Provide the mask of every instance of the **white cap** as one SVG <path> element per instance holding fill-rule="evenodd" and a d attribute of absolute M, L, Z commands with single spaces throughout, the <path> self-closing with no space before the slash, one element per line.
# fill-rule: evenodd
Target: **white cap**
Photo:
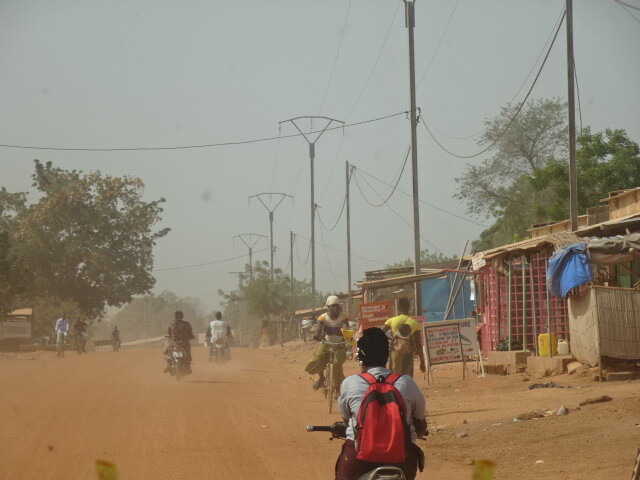
<path fill-rule="evenodd" d="M 326 304 L 327 307 L 331 305 L 335 305 L 335 304 L 339 305 L 340 303 L 340 298 L 334 295 L 329 295 L 331 296 L 327 297 Z"/>

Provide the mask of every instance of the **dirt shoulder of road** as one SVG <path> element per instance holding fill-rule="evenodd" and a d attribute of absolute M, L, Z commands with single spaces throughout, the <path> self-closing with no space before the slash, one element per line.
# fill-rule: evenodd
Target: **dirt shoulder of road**
<path fill-rule="evenodd" d="M 567 480 L 591 478 L 630 478 L 640 443 L 640 381 L 598 382 L 591 371 L 534 378 L 524 374 L 478 376 L 475 363 L 468 364 L 468 379 L 462 380 L 462 364 L 439 365 L 433 368 L 433 383 L 428 384 L 425 376 L 419 372 L 415 379 L 427 399 L 427 416 L 430 433 L 426 441 L 419 443 L 427 455 L 427 470 L 440 472 L 437 478 L 470 478 L 473 461 L 488 458 L 496 463 L 495 479 L 516 479 L 561 478 Z M 265 352 L 279 358 L 284 368 L 310 385 L 313 378 L 302 371 L 315 346 L 313 343 L 293 342 L 285 345 L 270 347 Z M 356 362 L 347 360 L 345 374 L 355 374 L 358 370 Z"/>

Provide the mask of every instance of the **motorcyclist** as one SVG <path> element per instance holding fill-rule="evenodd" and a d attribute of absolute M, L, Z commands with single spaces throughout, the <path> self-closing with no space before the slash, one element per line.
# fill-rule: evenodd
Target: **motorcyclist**
<path fill-rule="evenodd" d="M 229 341 L 231 338 L 231 330 L 229 325 L 222 318 L 222 313 L 219 311 L 215 313 L 215 319 L 211 321 L 209 326 L 210 338 L 209 342 L 212 348 L 217 343 L 222 344 L 226 353 L 228 359 L 230 358 L 229 347 Z"/>
<path fill-rule="evenodd" d="M 370 385 L 359 375 L 353 375 L 346 378 L 341 386 L 341 391 L 337 404 L 344 421 L 347 425 L 346 438 L 336 464 L 336 480 L 355 480 L 381 464 L 363 462 L 357 459 L 356 447 L 354 442 L 358 413 L 365 393 Z M 414 480 L 418 467 L 422 471 L 424 460 L 424 455 L 421 449 L 415 445 L 416 438 L 423 438 L 427 433 L 427 426 L 425 418 L 425 412 L 426 404 L 424 396 L 412 378 L 407 375 L 403 375 L 393 384 L 402 395 L 406 408 L 406 421 L 409 426 L 411 435 L 411 442 L 407 446 L 405 452 L 405 459 L 403 463 L 393 465 L 403 470 L 407 480 Z M 368 372 L 375 377 L 382 376 L 386 377 L 393 372 L 385 367 L 389 354 L 389 341 L 387 336 L 380 328 L 374 327 L 363 330 L 361 338 L 357 341 L 358 357 L 362 373 Z"/>
<path fill-rule="evenodd" d="M 318 317 L 318 332 L 314 339 L 331 343 L 343 342 L 344 338 L 341 329 L 343 328 L 348 329 L 349 325 L 348 316 L 342 312 L 342 308 L 338 297 L 334 295 L 329 295 L 326 301 L 326 305 L 328 312 L 323 314 Z M 320 343 L 305 369 L 307 373 L 318 375 L 318 380 L 312 384 L 312 388 L 316 390 L 324 386 L 325 381 L 324 370 L 329 360 L 330 353 L 328 345 L 324 343 Z M 336 363 L 334 371 L 334 385 L 340 385 L 344 377 L 342 365 L 346 359 L 346 346 L 340 345 L 336 351 L 335 357 Z"/>
<path fill-rule="evenodd" d="M 86 322 L 79 318 L 74 324 L 73 328 L 73 332 L 76 337 L 76 342 L 81 342 L 82 348 L 78 353 L 86 353 L 86 345 L 87 335 L 86 331 L 88 326 Z"/>
<path fill-rule="evenodd" d="M 171 351 L 173 344 L 177 344 L 184 349 L 186 357 L 185 373 L 189 374 L 191 373 L 191 369 L 190 365 L 192 361 L 190 340 L 196 338 L 193 334 L 191 324 L 183 319 L 184 316 L 182 310 L 177 310 L 174 314 L 174 320 L 169 323 L 168 328 L 168 342 L 164 352 L 167 365 L 163 371 L 166 373 L 170 372 L 171 364 Z"/>

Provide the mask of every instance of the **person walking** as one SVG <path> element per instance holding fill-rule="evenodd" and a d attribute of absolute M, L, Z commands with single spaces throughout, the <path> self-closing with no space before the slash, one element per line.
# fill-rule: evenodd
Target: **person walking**
<path fill-rule="evenodd" d="M 385 333 L 390 331 L 391 335 L 390 342 L 389 368 L 395 373 L 413 377 L 414 367 L 414 356 L 418 355 L 420 362 L 420 372 L 426 372 L 426 364 L 422 347 L 421 324 L 409 316 L 411 304 L 408 298 L 402 296 L 397 303 L 397 308 L 399 315 L 388 319 L 382 327 L 382 329 Z"/>

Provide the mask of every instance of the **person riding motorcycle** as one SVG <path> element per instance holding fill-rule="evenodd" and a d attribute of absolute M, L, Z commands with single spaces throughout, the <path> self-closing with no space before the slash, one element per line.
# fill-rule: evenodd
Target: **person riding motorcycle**
<path fill-rule="evenodd" d="M 346 438 L 335 466 L 336 480 L 356 480 L 381 464 L 366 462 L 357 459 L 355 437 L 358 415 L 364 396 L 369 386 L 368 382 L 359 375 L 351 375 L 343 381 L 337 404 L 346 426 Z M 406 422 L 410 428 L 411 442 L 406 445 L 404 462 L 392 465 L 402 469 L 407 480 L 413 480 L 417 473 L 418 468 L 422 471 L 424 464 L 424 452 L 415 444 L 416 438 L 422 438 L 428 434 L 425 416 L 426 403 L 424 396 L 412 378 L 407 375 L 402 375 L 396 381 L 394 385 L 402 396 L 406 409 Z M 367 372 L 376 377 L 382 376 L 386 378 L 392 372 L 385 367 L 389 356 L 389 341 L 387 336 L 380 328 L 372 327 L 364 330 L 357 342 L 357 357 L 362 373 Z"/>
<path fill-rule="evenodd" d="M 226 321 L 222 320 L 222 313 L 218 311 L 215 314 L 215 319 L 210 322 L 208 331 L 209 339 L 209 343 L 212 348 L 216 344 L 222 344 L 228 360 L 230 359 L 229 340 L 231 337 L 231 330 Z"/>
<path fill-rule="evenodd" d="M 173 344 L 177 344 L 184 349 L 186 357 L 185 373 L 189 374 L 191 373 L 191 369 L 190 365 L 192 361 L 190 340 L 196 338 L 193 334 L 191 324 L 183 319 L 184 316 L 182 310 L 177 310 L 174 314 L 174 320 L 169 323 L 168 328 L 168 341 L 164 352 L 167 365 L 163 371 L 166 373 L 170 372 L 171 366 L 171 352 Z"/>
<path fill-rule="evenodd" d="M 326 305 L 328 312 L 319 316 L 318 321 L 319 326 L 318 333 L 314 338 L 318 340 L 330 343 L 335 343 L 342 342 L 344 339 L 341 328 L 349 329 L 349 320 L 347 315 L 343 313 L 339 298 L 334 295 L 330 295 L 326 301 Z M 325 343 L 320 343 L 317 348 L 315 353 L 306 366 L 305 371 L 310 374 L 318 374 L 318 380 L 312 384 L 312 388 L 316 390 L 324 386 L 325 381 L 324 370 L 329 360 L 329 346 Z M 337 349 L 335 356 L 336 363 L 334 371 L 334 384 L 338 387 L 344 378 L 344 375 L 342 366 L 346 359 L 346 346 L 340 345 Z"/>

